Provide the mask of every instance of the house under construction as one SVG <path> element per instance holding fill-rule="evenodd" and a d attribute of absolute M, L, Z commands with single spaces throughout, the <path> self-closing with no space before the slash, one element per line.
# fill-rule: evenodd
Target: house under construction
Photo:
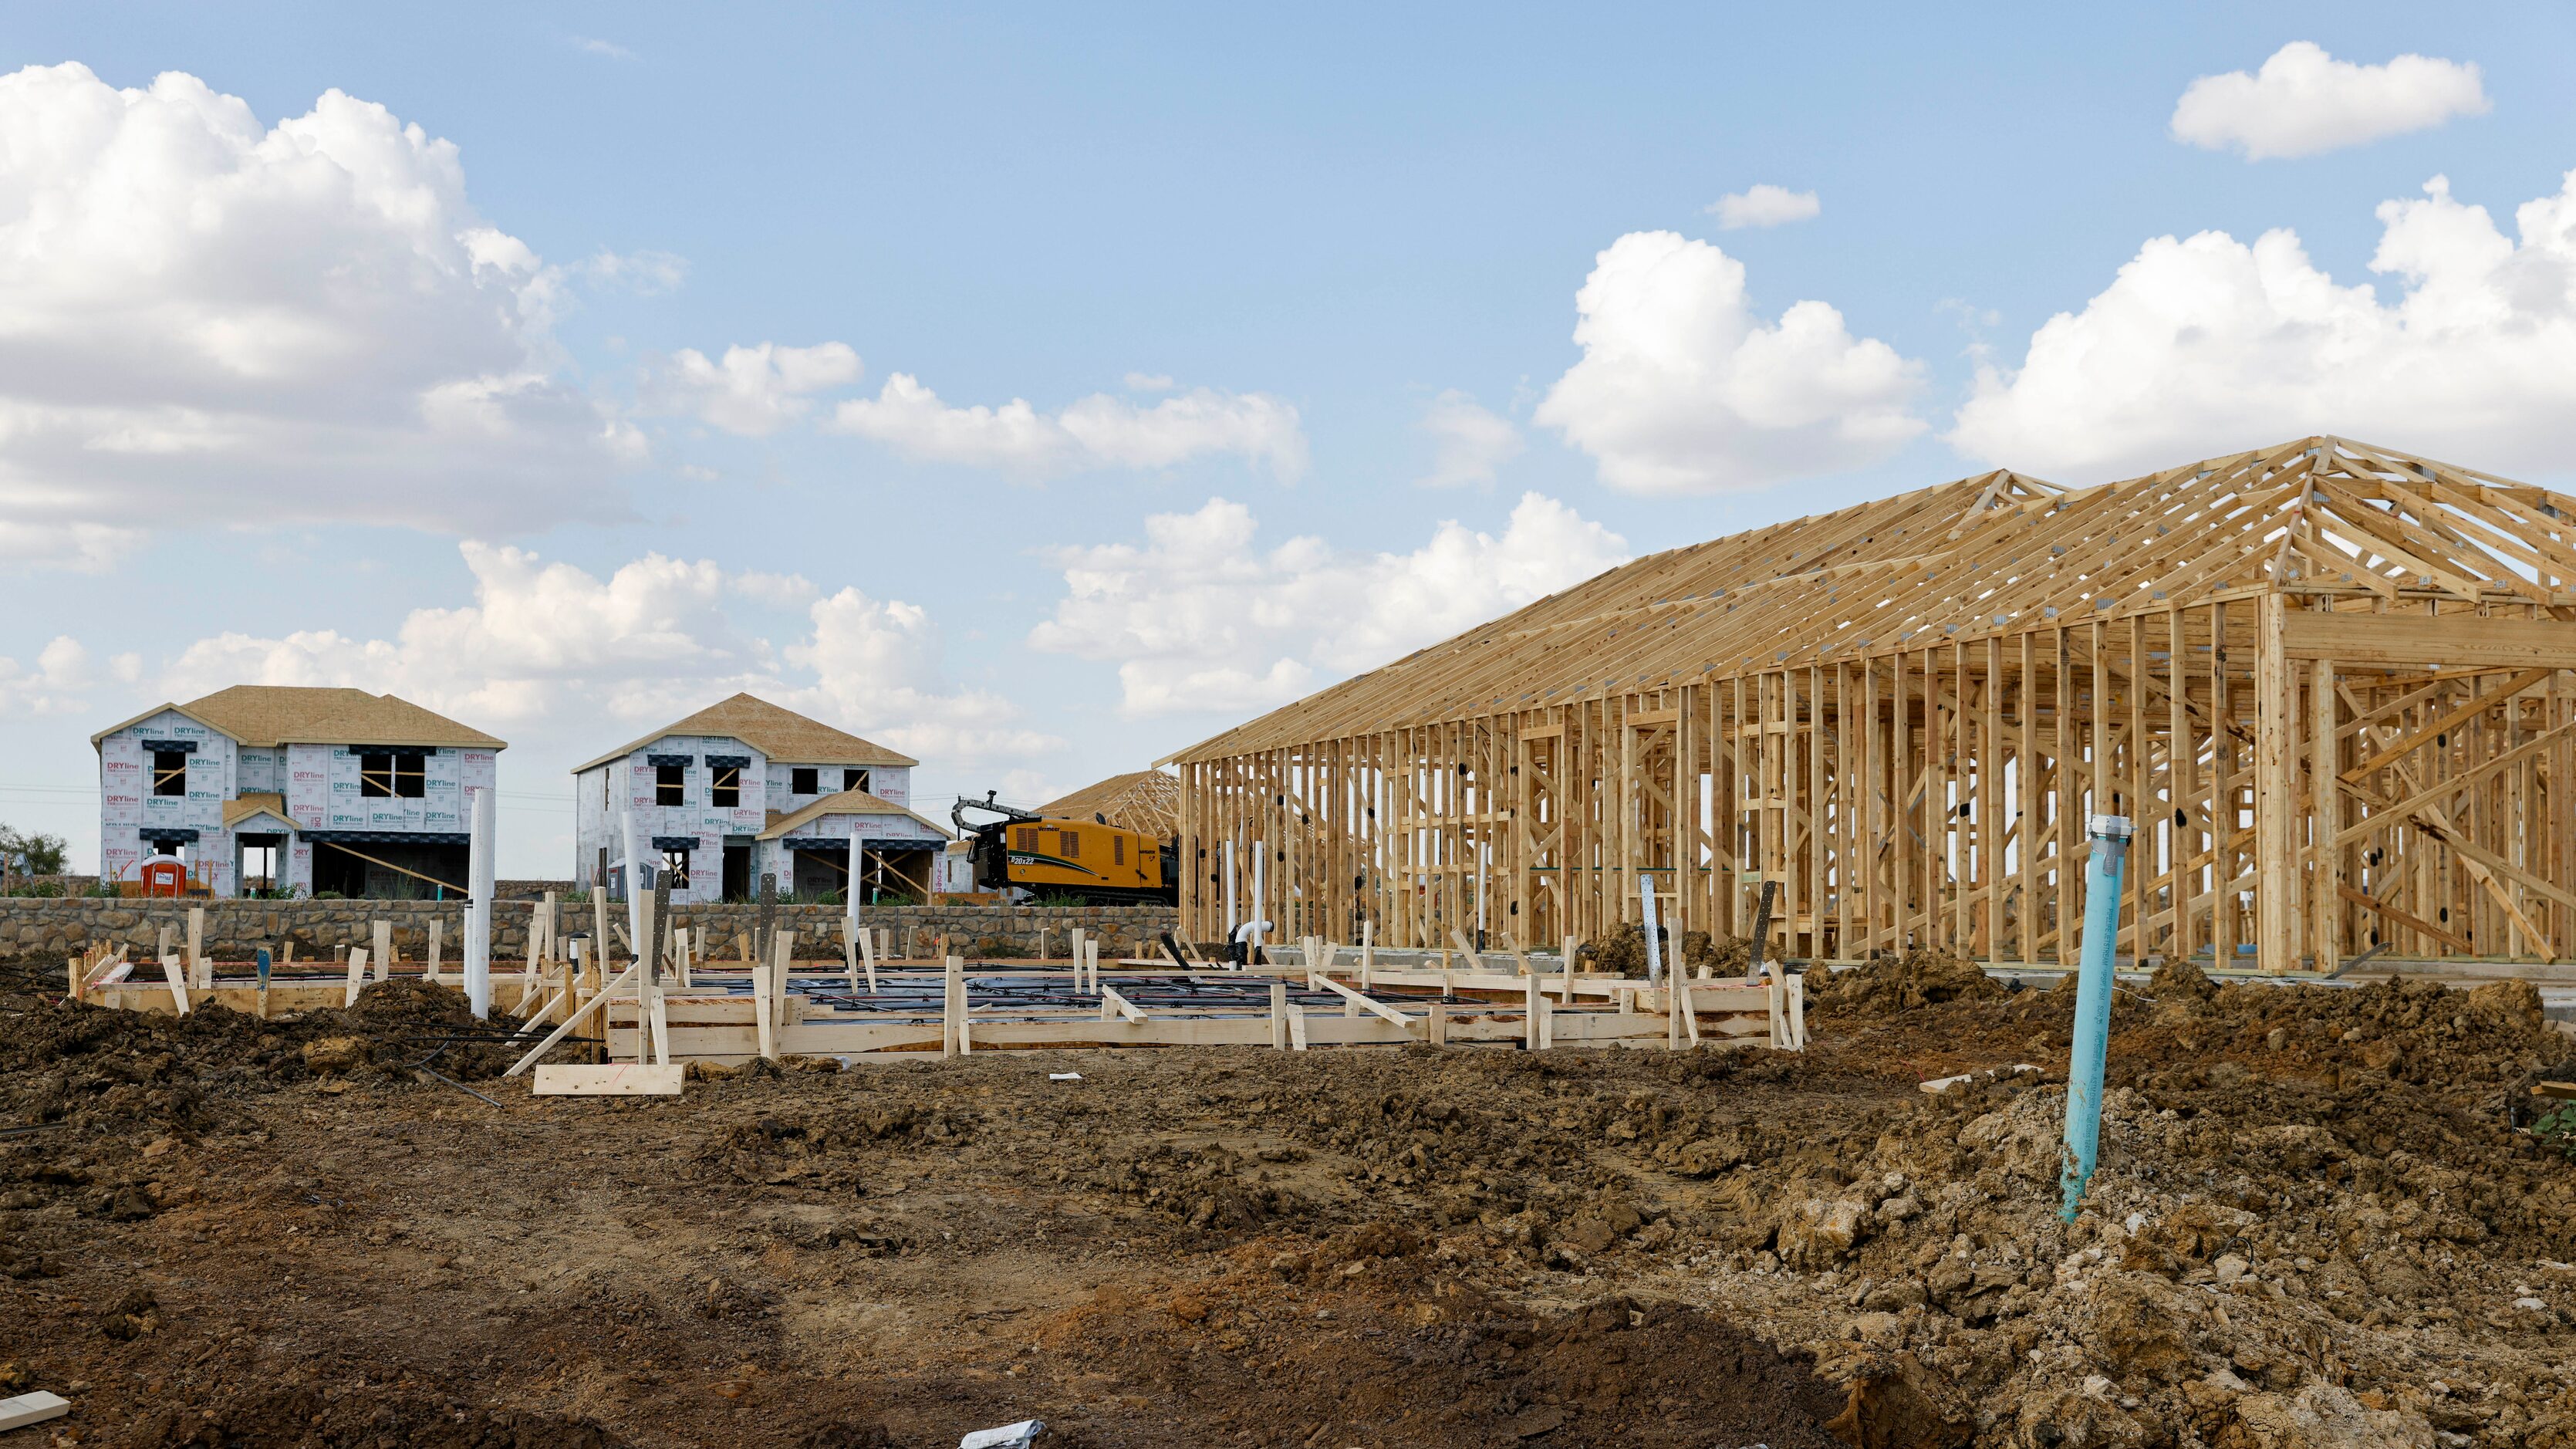
<path fill-rule="evenodd" d="M 2071 962 L 2081 916 L 2088 814 L 2127 815 L 2138 828 L 2122 889 L 2120 954 L 2332 971 L 2361 957 L 2559 960 L 2576 954 L 2576 497 L 2337 438 L 2318 437 L 2081 490 L 2000 471 L 1644 558 L 1178 753 L 1185 934 L 1218 936 L 1229 901 L 1280 939 L 1310 933 L 1436 947 L 1460 932 L 1532 948 L 1639 918 L 1644 879 L 1666 928 L 1749 935 L 1762 885 L 1776 882 L 1772 951 L 1820 961 L 1935 946 L 1991 962 Z"/>

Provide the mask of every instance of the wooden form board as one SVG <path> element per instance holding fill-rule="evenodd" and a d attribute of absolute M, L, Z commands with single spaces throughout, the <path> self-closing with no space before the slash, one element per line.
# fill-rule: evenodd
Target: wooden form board
<path fill-rule="evenodd" d="M 1067 1014 L 1055 1020 L 975 1020 L 972 1031 L 974 1050 L 1206 1046 L 1272 1047 L 1271 1019 L 1265 1015 L 1187 1017 L 1150 1015 L 1145 1022 L 1099 1020 L 1094 1014 Z M 854 1056 L 891 1052 L 940 1053 L 943 1039 L 939 1020 L 893 1023 L 814 1016 L 791 1024 L 781 1036 L 781 1054 Z M 1549 1016 L 1555 1046 L 1625 1046 L 1660 1049 L 1667 1047 L 1667 1024 L 1662 1014 L 1556 1011 Z M 674 1055 L 684 1060 L 741 1061 L 760 1055 L 749 1012 L 735 1012 L 740 1020 L 673 1020 Z M 1352 1017 L 1308 1011 L 1302 1017 L 1310 1046 L 1400 1046 L 1426 1039 L 1370 1015 Z M 1524 1017 L 1512 1012 L 1451 1008 L 1446 1019 L 1446 1042 L 1520 1043 L 1525 1040 Z M 1769 1044 L 1768 1018 L 1733 1018 L 1702 1026 L 1710 1039 L 1747 1044 Z M 632 1055 L 636 1042 L 632 1014 L 612 1011 L 607 1042 L 612 1055 Z"/>
<path fill-rule="evenodd" d="M 2089 815 L 2126 815 L 2138 827 L 2122 888 L 2120 954 L 2321 972 L 2372 949 L 2415 959 L 2576 960 L 2576 497 L 2337 438 L 2316 437 L 2076 492 L 2001 471 L 1647 558 L 1180 752 L 1183 936 L 1217 939 L 1229 893 L 1278 940 L 1372 929 L 1381 945 L 1439 950 L 1483 927 L 1486 953 L 1602 933 L 1638 916 L 1641 879 L 1669 930 L 1747 935 L 1762 886 L 1777 886 L 1769 957 L 1832 961 L 1931 947 L 1990 962 L 2072 962 L 2080 944 Z"/>
<path fill-rule="evenodd" d="M 680 1096 L 683 1088 L 684 1067 L 679 1064 L 654 1064 L 619 1060 L 605 1065 L 540 1064 L 533 1071 L 532 1096 Z"/>

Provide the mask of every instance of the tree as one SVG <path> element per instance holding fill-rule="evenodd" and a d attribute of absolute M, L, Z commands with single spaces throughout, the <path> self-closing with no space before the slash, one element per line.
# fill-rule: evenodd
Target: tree
<path fill-rule="evenodd" d="M 12 870 L 34 875 L 58 875 L 64 872 L 68 842 L 61 836 L 42 832 L 22 832 L 0 824 L 0 856 L 10 857 Z"/>

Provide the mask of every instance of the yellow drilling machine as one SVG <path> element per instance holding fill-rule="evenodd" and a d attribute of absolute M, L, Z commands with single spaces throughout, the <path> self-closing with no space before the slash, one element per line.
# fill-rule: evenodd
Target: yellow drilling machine
<path fill-rule="evenodd" d="M 1037 897 L 1069 896 L 1094 905 L 1145 903 L 1177 904 L 1178 849 L 1173 841 L 1110 825 L 1102 815 L 1085 820 L 1051 818 L 997 801 L 992 791 L 982 800 L 960 797 L 952 808 L 952 821 L 969 846 L 975 884 L 984 890 L 1018 890 Z M 967 822 L 968 810 L 994 817 L 978 825 Z"/>

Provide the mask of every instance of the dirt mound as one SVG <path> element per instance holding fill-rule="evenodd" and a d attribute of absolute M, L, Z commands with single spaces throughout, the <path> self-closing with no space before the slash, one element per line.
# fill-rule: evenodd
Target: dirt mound
<path fill-rule="evenodd" d="M 2076 1227 L 2056 1221 L 2064 1091 L 2028 1076 L 1946 1091 L 1917 1109 L 1872 1113 L 1797 1134 L 1734 1130 L 1674 1148 L 1677 1167 L 1703 1154 L 1741 1225 L 1721 1228 L 1746 1264 L 1713 1291 L 1769 1300 L 1772 1332 L 1803 1316 L 1827 1376 L 1858 1383 L 1909 1352 L 1948 1389 L 1957 1412 L 1990 1405 L 1983 1443 L 2044 1445 L 2069 1424 L 2087 1424 L 2091 1444 L 2156 1444 L 2156 1425 L 2192 1424 L 2204 1443 L 2271 1443 L 2266 1425 L 2307 1416 L 2383 1437 L 2319 1442 L 2428 1443 L 2433 1429 L 2493 1431 L 2476 1443 L 2530 1443 L 2576 1432 L 2562 1386 L 2530 1378 L 2514 1361 L 2524 1345 L 2564 1363 L 2576 1345 L 2576 1271 L 2554 1266 L 2576 1256 L 2576 1169 L 2447 1094 L 2383 1077 L 2341 1089 L 2149 1060 L 2147 1088 L 2117 1088 L 2106 1101 L 2102 1163 Z M 2449 1400 L 2420 1388 L 2417 1351 L 2448 1358 Z"/>
<path fill-rule="evenodd" d="M 1646 935 L 1641 925 L 1624 923 L 1583 944 L 1578 950 L 1579 963 L 1588 971 L 1643 978 L 1647 973 L 1649 963 Z M 1659 946 L 1669 951 L 1672 938 L 1668 931 L 1659 931 Z"/>
<path fill-rule="evenodd" d="M 1708 932 L 1694 931 L 1678 934 L 1666 928 L 1658 930 L 1658 943 L 1668 966 L 1676 962 L 1691 972 L 1742 974 L 1751 959 L 1750 942 L 1739 938 L 1714 936 Z M 1625 923 L 1578 948 L 1579 958 L 1587 970 L 1641 978 L 1647 975 L 1649 967 L 1646 933 L 1640 924 Z"/>
<path fill-rule="evenodd" d="M 1810 973 L 1810 1009 L 1843 1017 L 1880 1017 L 1937 1003 L 1992 1000 L 2007 995 L 2007 989 L 1969 961 L 1940 951 L 1928 950 L 1902 954 L 1884 953 L 1850 970 Z"/>
<path fill-rule="evenodd" d="M 488 1022 L 473 1018 L 460 991 L 411 978 L 368 985 L 353 1008 L 312 1011 L 269 1019 L 208 1004 L 184 1016 L 117 1010 L 21 995 L 10 998 L 16 1009 L 0 1013 L 0 1112 L 16 1124 L 101 1128 L 140 1123 L 193 1133 L 208 1130 L 225 1113 L 225 1102 L 326 1076 L 361 1082 L 411 1082 L 418 1065 L 460 1080 L 498 1076 L 522 1053 L 506 1041 L 517 1020 L 497 1014 Z"/>
<path fill-rule="evenodd" d="M 1148 1296 L 1112 1287 L 1042 1330 L 1042 1342 L 1088 1361 L 1141 1366 L 1154 1392 L 1171 1399 L 1219 1406 L 1208 1435 L 1287 1444 L 1370 1442 L 1426 1445 L 1767 1444 L 1776 1449 L 1843 1449 L 1826 1425 L 1851 1406 L 1848 1391 L 1818 1379 L 1808 1367 L 1701 1309 L 1608 1296 L 1579 1308 L 1537 1313 L 1468 1288 L 1416 1259 L 1361 1258 L 1323 1291 L 1286 1291 L 1256 1275 L 1237 1276 Z M 1122 1443 L 1114 1421 L 1061 1420 L 1079 1443 Z"/>

